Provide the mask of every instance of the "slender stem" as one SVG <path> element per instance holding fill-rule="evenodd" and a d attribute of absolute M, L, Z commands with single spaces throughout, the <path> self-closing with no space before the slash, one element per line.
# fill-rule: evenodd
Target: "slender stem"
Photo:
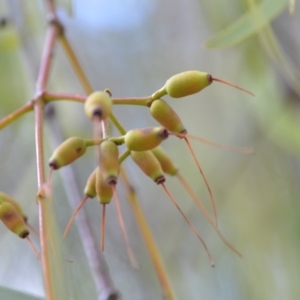
<path fill-rule="evenodd" d="M 50 23 L 49 27 L 47 31 L 46 38 L 44 46 L 44 50 L 42 56 L 39 71 L 39 73 L 36 84 L 36 95 L 41 95 L 46 87 L 49 77 L 50 72 L 50 68 L 53 60 L 53 52 L 55 45 L 56 40 L 58 37 L 60 28 L 55 24 L 57 23 Z"/>
<path fill-rule="evenodd" d="M 120 204 L 118 195 L 117 194 L 115 186 L 113 186 L 114 201 L 116 208 L 119 223 L 122 233 L 124 242 L 125 242 L 126 247 L 127 255 L 130 261 L 131 265 L 134 269 L 138 269 L 139 267 L 138 263 L 135 257 L 132 249 L 130 243 L 123 217 Z"/>
<path fill-rule="evenodd" d="M 218 228 L 210 215 L 203 204 L 194 192 L 188 183 L 183 176 L 179 173 L 176 174 L 176 175 L 186 190 L 188 192 L 195 202 L 197 206 L 198 206 L 205 217 L 215 230 L 223 242 L 233 251 L 241 257 L 242 257 L 242 254 L 228 241 L 226 239 Z"/>
<path fill-rule="evenodd" d="M 24 114 L 32 110 L 33 110 L 33 101 L 30 101 L 23 106 L 13 112 L 5 117 L 1 120 L 0 121 L 0 130 L 8 125 L 17 119 Z"/>
<path fill-rule="evenodd" d="M 34 108 L 35 122 L 35 138 L 36 154 L 37 170 L 37 174 L 38 188 L 39 190 L 46 181 L 45 172 L 44 158 L 43 135 L 43 126 L 44 114 L 43 109 L 44 111 L 44 105 L 43 100 L 40 96 L 35 102 Z"/>
<path fill-rule="evenodd" d="M 43 97 L 46 102 L 60 101 L 63 100 L 75 101 L 77 102 L 84 103 L 87 97 L 87 96 L 75 94 L 63 93 L 57 93 L 45 91 L 43 94 Z"/>
<path fill-rule="evenodd" d="M 149 101 L 151 101 L 151 97 L 145 97 L 137 98 L 139 97 L 134 98 L 130 97 L 131 98 L 112 98 L 113 104 L 116 105 L 131 105 L 144 106 L 148 106 Z"/>
<path fill-rule="evenodd" d="M 50 69 L 53 57 L 53 51 L 59 32 L 59 28 L 53 23 L 51 23 L 48 28 L 42 56 L 37 80 L 36 85 L 36 93 L 34 101 L 35 129 L 36 160 L 37 162 L 37 180 L 40 193 L 46 181 L 45 175 L 45 171 L 43 141 L 43 130 L 44 108 L 44 101 L 41 95 L 47 84 L 50 72 Z M 49 218 L 49 214 L 47 210 L 47 202 L 50 199 L 38 195 L 37 199 L 39 207 L 39 222 L 41 250 L 42 266 L 46 297 L 47 300 L 53 300 L 56 293 L 56 286 L 52 274 L 53 270 L 51 266 L 50 248 L 48 242 L 48 231 L 47 218 Z"/>
<path fill-rule="evenodd" d="M 113 113 L 110 113 L 109 117 L 110 119 L 121 134 L 124 135 L 126 134 L 126 130 L 125 129 L 115 116 Z"/>
<path fill-rule="evenodd" d="M 124 151 L 119 157 L 119 164 L 120 164 L 130 155 L 131 151 L 128 149 Z"/>
<path fill-rule="evenodd" d="M 46 0 L 46 4 L 48 13 L 50 17 L 56 18 L 55 2 L 54 0 Z"/>
<path fill-rule="evenodd" d="M 172 300 L 176 299 L 174 292 L 171 285 L 160 254 L 153 237 L 144 215 L 139 204 L 134 188 L 131 185 L 123 168 L 121 167 L 120 173 L 124 182 L 127 186 L 128 190 L 127 196 L 130 203 L 138 225 L 147 247 L 159 280 L 161 286 L 164 294 L 164 299 L 168 300 Z"/>
<path fill-rule="evenodd" d="M 109 127 L 108 120 L 101 120 L 101 125 L 103 137 L 105 139 L 107 139 L 111 137 L 110 129 Z"/>
<path fill-rule="evenodd" d="M 92 146 L 100 145 L 101 143 L 102 141 L 103 143 L 104 139 L 89 139 L 87 140 L 86 138 L 85 142 L 87 147 Z"/>
<path fill-rule="evenodd" d="M 51 260 L 50 258 L 51 254 L 49 244 L 48 236 L 46 233 L 48 232 L 47 223 L 47 216 L 48 218 L 47 210 L 48 206 L 46 201 L 49 201 L 48 197 L 45 197 L 43 189 L 42 190 L 42 186 L 37 196 L 37 199 L 39 211 L 39 221 L 40 239 L 41 255 L 41 259 L 43 271 L 43 276 L 45 288 L 46 299 L 49 300 L 55 299 L 55 290 L 54 286 L 55 284 L 53 280 L 51 269 Z"/>
<path fill-rule="evenodd" d="M 93 91 L 92 87 L 89 82 L 72 48 L 66 36 L 64 34 L 60 36 L 60 41 L 63 47 L 63 48 L 67 55 L 80 82 L 85 92 L 88 94 L 92 93 Z"/>
<path fill-rule="evenodd" d="M 45 91 L 43 94 L 43 97 L 46 102 L 50 102 L 57 101 L 66 100 L 84 103 L 87 97 L 87 96 L 75 94 L 65 93 L 58 93 Z M 129 105 L 144 106 L 148 106 L 148 104 L 151 99 L 151 97 L 132 97 L 128 98 L 112 98 L 113 104 L 116 105 Z"/>

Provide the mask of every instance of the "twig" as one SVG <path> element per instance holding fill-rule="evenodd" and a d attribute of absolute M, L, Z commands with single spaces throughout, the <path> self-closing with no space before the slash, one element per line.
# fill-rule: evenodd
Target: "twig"
<path fill-rule="evenodd" d="M 59 31 L 57 26 L 52 23 L 48 28 L 45 42 L 37 80 L 36 85 L 36 91 L 34 100 L 35 132 L 36 159 L 37 163 L 37 178 L 39 193 L 41 191 L 46 181 L 45 174 L 44 159 L 43 136 L 44 101 L 41 95 L 46 86 L 49 76 L 53 55 L 53 51 Z M 52 276 L 53 269 L 51 266 L 50 248 L 47 243 L 48 239 L 48 231 L 46 219 L 47 212 L 45 207 L 47 207 L 45 202 L 50 200 L 48 198 L 40 197 L 38 194 L 37 198 L 39 207 L 39 222 L 41 250 L 41 256 L 46 298 L 48 300 L 53 300 L 54 298 L 56 287 Z"/>
<path fill-rule="evenodd" d="M 23 106 L 13 112 L 5 117 L 1 120 L 0 121 L 0 130 L 8 125 L 24 114 L 28 112 L 33 110 L 33 103 L 34 102 L 30 101 Z"/>

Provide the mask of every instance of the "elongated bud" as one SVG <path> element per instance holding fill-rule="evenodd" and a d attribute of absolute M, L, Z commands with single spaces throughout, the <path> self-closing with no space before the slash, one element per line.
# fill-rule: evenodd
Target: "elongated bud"
<path fill-rule="evenodd" d="M 148 128 L 134 129 L 127 132 L 124 138 L 124 139 L 125 144 L 129 150 L 136 151 L 143 151 L 150 150 L 156 147 L 165 139 L 169 136 L 169 135 L 168 131 L 164 128 L 160 127 L 152 127 Z"/>
<path fill-rule="evenodd" d="M 177 114 L 168 103 L 163 100 L 159 99 L 153 101 L 150 108 L 151 115 L 160 123 L 163 127 L 172 132 L 181 133 L 186 133 L 187 131 L 181 121 L 178 115 Z"/>
<path fill-rule="evenodd" d="M 96 195 L 97 194 L 96 189 L 96 172 L 98 168 L 96 168 L 90 175 L 86 183 L 85 189 L 84 190 L 84 194 L 90 198 L 94 198 Z"/>
<path fill-rule="evenodd" d="M 97 168 L 96 173 L 96 191 L 98 199 L 98 202 L 101 204 L 106 204 L 110 203 L 111 199 L 113 195 L 113 190 L 111 185 L 109 184 L 104 180 L 99 168 Z"/>
<path fill-rule="evenodd" d="M 169 174 L 167 175 L 175 176 L 178 172 L 179 170 L 175 163 L 173 161 L 164 150 L 160 147 L 157 147 L 152 150 L 151 150 L 159 162 L 164 173 Z"/>
<path fill-rule="evenodd" d="M 97 118 L 103 119 L 107 118 L 110 113 L 112 109 L 112 99 L 111 99 L 109 91 L 96 91 L 89 95 L 86 100 L 84 106 L 84 110 L 87 117 L 92 120 L 95 117 L 99 117 Z"/>
<path fill-rule="evenodd" d="M 100 144 L 99 149 L 99 166 L 102 178 L 105 181 L 109 184 L 116 184 L 119 172 L 119 159 L 118 161 L 119 153 L 118 148 L 116 144 L 114 142 L 110 141 L 105 141 Z"/>
<path fill-rule="evenodd" d="M 155 156 L 151 151 L 131 151 L 131 156 L 135 163 L 139 166 L 141 170 L 155 182 L 159 184 L 163 183 L 165 181 L 165 177 L 163 171 L 159 162 Z"/>
<path fill-rule="evenodd" d="M 0 192 L 0 203 L 1 205 L 4 201 L 5 202 L 12 204 L 19 213 L 23 218 L 26 223 L 28 219 L 28 218 L 24 212 L 22 208 L 19 203 L 8 195 L 2 192 Z"/>
<path fill-rule="evenodd" d="M 16 208 L 10 203 L 6 202 L 3 202 L 0 206 L 0 218 L 1 220 L 8 229 L 17 235 L 21 238 L 25 238 L 29 235 L 29 231 L 26 226 L 26 224 L 23 218 Z"/>
<path fill-rule="evenodd" d="M 177 74 L 168 79 L 163 87 L 151 96 L 152 101 L 158 99 L 167 94 L 174 98 L 178 98 L 183 97 L 200 92 L 203 89 L 208 86 L 214 81 L 216 81 L 230 86 L 240 90 L 253 96 L 255 96 L 253 93 L 245 89 L 225 80 L 213 77 L 213 76 L 207 73 L 193 70 L 192 71 L 188 71 Z"/>
<path fill-rule="evenodd" d="M 53 168 L 55 170 L 67 165 L 71 163 L 80 157 L 85 153 L 87 145 L 85 140 L 79 137 L 71 137 L 62 143 L 53 153 L 49 161 L 49 166 Z"/>
<path fill-rule="evenodd" d="M 165 84 L 164 87 L 152 95 L 152 99 L 157 99 L 167 94 L 174 98 L 178 98 L 187 96 L 199 92 L 203 89 L 208 86 L 212 83 L 212 77 L 210 74 L 203 72 L 192 70 L 193 71 L 188 71 L 177 74 L 168 79 Z"/>

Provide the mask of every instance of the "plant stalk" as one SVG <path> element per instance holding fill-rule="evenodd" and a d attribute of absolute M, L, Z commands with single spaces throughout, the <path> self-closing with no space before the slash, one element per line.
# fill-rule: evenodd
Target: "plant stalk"
<path fill-rule="evenodd" d="M 55 45 L 55 43 L 59 33 L 59 28 L 54 23 L 50 23 L 47 32 L 37 80 L 36 83 L 36 91 L 34 100 L 35 132 L 36 159 L 37 163 L 37 173 L 38 193 L 37 198 L 39 209 L 39 221 L 41 252 L 41 257 L 45 290 L 46 298 L 48 300 L 57 300 L 57 282 L 54 275 L 54 267 L 52 264 L 51 255 L 51 249 L 49 245 L 49 238 L 54 236 L 51 232 L 52 229 L 50 223 L 54 216 L 50 214 L 52 210 L 48 210 L 49 202 L 52 198 L 44 196 L 44 190 L 46 183 L 44 158 L 43 137 L 44 109 L 44 99 L 42 98 L 42 94 L 46 87 L 49 78 L 50 70 L 53 59 L 53 52 Z M 50 241 L 54 244 L 56 241 Z"/>
<path fill-rule="evenodd" d="M 33 110 L 33 101 L 29 101 L 28 103 L 21 107 L 5 117 L 0 121 L 0 130 L 16 120 L 23 115 L 28 112 Z"/>
<path fill-rule="evenodd" d="M 151 232 L 139 203 L 134 189 L 130 183 L 125 172 L 121 166 L 120 173 L 122 177 L 123 181 L 127 187 L 128 191 L 127 193 L 127 197 L 130 203 L 134 214 L 145 243 L 148 249 L 149 253 L 160 283 L 163 293 L 164 299 L 169 300 L 175 300 L 176 298 L 175 294 L 171 285 L 160 253 L 157 247 Z"/>

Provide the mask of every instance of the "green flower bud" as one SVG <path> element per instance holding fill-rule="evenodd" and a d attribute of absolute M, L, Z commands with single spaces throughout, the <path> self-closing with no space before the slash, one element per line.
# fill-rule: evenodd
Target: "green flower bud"
<path fill-rule="evenodd" d="M 19 203 L 12 198 L 8 195 L 2 192 L 0 192 L 0 206 L 3 202 L 7 202 L 13 205 L 15 208 L 23 218 L 26 223 L 28 219 L 28 218 L 25 214 L 22 208 Z"/>
<path fill-rule="evenodd" d="M 101 173 L 99 168 L 97 168 L 96 173 L 96 190 L 99 204 L 109 204 L 113 195 L 113 190 L 112 186 L 105 181 Z"/>
<path fill-rule="evenodd" d="M 185 133 L 187 132 L 179 117 L 169 104 L 163 100 L 159 99 L 154 101 L 153 101 L 150 108 L 151 115 L 164 127 L 168 130 L 172 132 L 181 133 Z"/>
<path fill-rule="evenodd" d="M 54 152 L 51 157 L 49 161 L 49 166 L 53 168 L 55 170 L 67 165 L 71 163 L 80 157 L 85 153 L 87 145 L 85 140 L 81 138 L 77 137 L 71 137 L 61 144 Z"/>
<path fill-rule="evenodd" d="M 99 149 L 100 154 L 99 159 L 99 166 L 102 178 L 105 181 L 109 184 L 116 184 L 119 172 L 119 159 L 118 161 L 119 153 L 118 148 L 116 144 L 114 142 L 110 141 L 105 141 L 100 144 Z"/>
<path fill-rule="evenodd" d="M 169 79 L 167 81 L 165 85 L 166 90 L 169 95 L 174 98 L 178 98 L 183 97 L 200 92 L 203 89 L 208 86 L 212 83 L 212 76 L 208 73 L 197 71 L 186 71 L 173 76 Z"/>
<path fill-rule="evenodd" d="M 177 74 L 168 79 L 165 84 L 163 88 L 156 92 L 152 95 L 152 99 L 154 100 L 158 99 L 167 94 L 174 98 L 179 98 L 187 96 L 199 92 L 203 89 L 211 84 L 213 80 L 212 76 L 210 74 L 203 72 L 192 70 L 193 71 L 188 71 Z"/>
<path fill-rule="evenodd" d="M 151 150 L 159 162 L 164 173 L 173 176 L 177 174 L 179 170 L 178 168 L 172 160 L 167 154 L 161 147 L 157 147 Z"/>
<path fill-rule="evenodd" d="M 124 142 L 128 149 L 134 151 L 143 151 L 150 150 L 156 147 L 165 139 L 169 136 L 169 135 L 168 131 L 164 128 L 160 127 L 151 127 L 149 128 L 134 129 L 129 131 L 128 131 L 124 137 Z"/>
<path fill-rule="evenodd" d="M 17 235 L 21 238 L 26 238 L 29 234 L 29 232 L 26 226 L 26 224 L 23 218 L 16 208 L 10 203 L 7 202 L 3 202 L 0 206 L 0 218 L 1 220 L 8 229 Z"/>
<path fill-rule="evenodd" d="M 99 117 L 97 118 L 104 119 L 108 117 L 108 116 L 111 112 L 112 108 L 112 100 L 110 96 L 109 92 L 96 91 L 89 95 L 86 100 L 84 106 L 84 110 L 87 117 L 92 120 L 95 117 Z"/>
<path fill-rule="evenodd" d="M 159 162 L 152 152 L 150 151 L 131 151 L 131 156 L 135 163 L 139 166 L 141 170 L 155 182 L 159 184 L 163 183 L 165 181 L 165 177 L 163 171 Z"/>

